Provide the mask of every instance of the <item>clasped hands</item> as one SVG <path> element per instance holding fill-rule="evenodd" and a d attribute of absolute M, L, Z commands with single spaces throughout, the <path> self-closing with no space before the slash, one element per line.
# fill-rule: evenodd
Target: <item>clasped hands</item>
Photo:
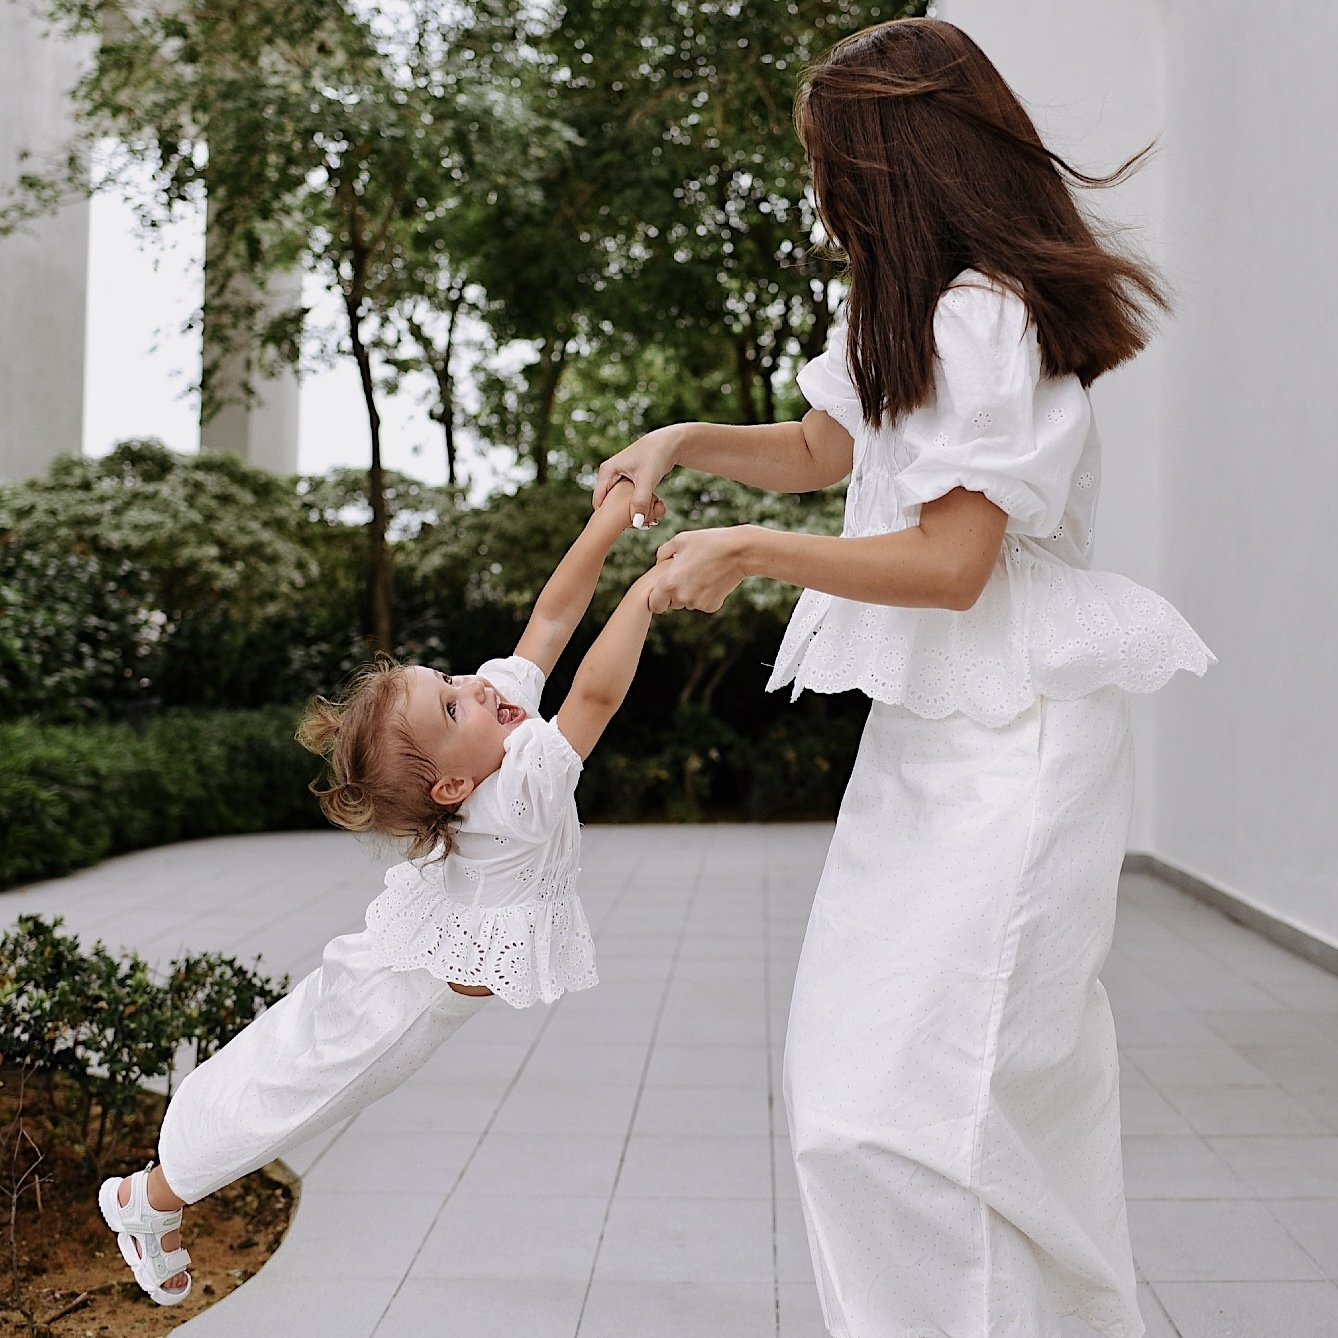
<path fill-rule="evenodd" d="M 745 539 L 752 525 L 683 531 L 659 546 L 648 602 L 652 613 L 658 614 L 670 609 L 688 609 L 711 613 L 718 611 L 727 597 L 748 574 L 743 563 Z M 660 515 L 663 506 L 653 491 L 674 466 L 672 451 L 655 431 L 601 465 L 592 503 L 597 508 L 618 481 L 625 479 L 634 485 L 629 510 L 633 518 Z"/>

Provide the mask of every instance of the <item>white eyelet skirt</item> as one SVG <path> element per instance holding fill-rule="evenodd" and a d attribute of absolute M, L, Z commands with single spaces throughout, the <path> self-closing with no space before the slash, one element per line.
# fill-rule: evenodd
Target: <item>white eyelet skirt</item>
<path fill-rule="evenodd" d="M 835 1338 L 1057 1338 L 1059 1317 L 1074 1313 L 1111 1338 L 1142 1335 L 1123 1193 L 1115 1032 L 1099 973 L 1109 950 L 1131 809 L 1132 761 L 1126 699 L 1118 688 L 1106 688 L 1076 701 L 1041 700 L 1002 728 L 984 727 L 959 714 L 932 722 L 899 707 L 874 702 L 812 911 L 794 990 L 785 1060 L 786 1096 L 798 1179 L 824 1317 Z"/>

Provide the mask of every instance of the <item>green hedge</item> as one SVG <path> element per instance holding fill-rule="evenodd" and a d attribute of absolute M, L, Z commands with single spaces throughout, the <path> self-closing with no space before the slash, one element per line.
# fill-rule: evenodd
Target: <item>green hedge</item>
<path fill-rule="evenodd" d="M 0 887 L 61 875 L 116 853 L 195 837 L 322 826 L 324 821 L 307 787 L 319 764 L 292 739 L 297 715 L 290 707 L 250 711 L 168 711 L 154 717 L 140 733 L 123 724 L 55 725 L 23 720 L 0 724 Z"/>
<path fill-rule="evenodd" d="M 324 827 L 324 819 L 307 787 L 320 764 L 292 740 L 297 712 L 291 707 L 242 711 L 169 710 L 153 716 L 141 732 L 122 724 L 51 724 L 28 720 L 0 723 L 0 888 L 64 874 L 117 853 L 187 839 L 228 834 Z M 748 740 L 702 708 L 680 708 L 667 737 L 652 733 L 610 741 L 593 753 L 577 796 L 584 819 L 596 821 L 740 819 L 828 819 L 834 816 L 854 757 L 861 723 L 860 714 L 828 713 L 825 699 L 786 715 L 757 740 Z"/>

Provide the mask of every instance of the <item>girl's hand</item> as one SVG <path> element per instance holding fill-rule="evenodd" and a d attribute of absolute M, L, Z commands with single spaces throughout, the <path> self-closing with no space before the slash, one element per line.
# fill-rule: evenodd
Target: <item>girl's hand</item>
<path fill-rule="evenodd" d="M 616 526 L 618 534 L 630 527 L 643 528 L 658 523 L 665 513 L 665 506 L 659 498 L 652 494 L 648 507 L 639 512 L 634 511 L 632 504 L 634 485 L 629 479 L 617 479 L 596 504 L 596 512 L 602 521 L 605 516 Z M 635 517 L 639 513 L 642 517 L 642 526 L 635 525 Z"/>
<path fill-rule="evenodd" d="M 600 508 L 611 489 L 621 480 L 628 480 L 632 486 L 629 519 L 637 528 L 635 516 L 643 516 L 642 525 L 654 522 L 653 510 L 658 500 L 653 496 L 659 483 L 677 464 L 678 426 L 670 426 L 654 430 L 604 462 L 600 467 L 592 502 L 596 509 Z"/>
<path fill-rule="evenodd" d="M 748 534 L 757 527 L 743 526 L 682 532 L 661 546 L 657 554 L 657 571 L 661 575 L 656 584 L 656 601 L 665 600 L 662 608 L 651 608 L 658 613 L 663 608 L 690 609 L 711 613 L 717 612 L 727 597 L 749 573 L 744 566 L 744 552 Z"/>

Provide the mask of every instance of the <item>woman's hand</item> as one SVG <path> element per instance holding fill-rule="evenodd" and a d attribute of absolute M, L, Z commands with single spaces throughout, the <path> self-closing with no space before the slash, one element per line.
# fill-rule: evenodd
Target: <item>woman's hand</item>
<path fill-rule="evenodd" d="M 613 533 L 617 534 L 633 526 L 635 509 L 632 505 L 633 485 L 629 479 L 615 479 L 595 508 L 595 514 L 601 523 L 606 519 L 614 527 Z M 643 518 L 643 524 L 647 526 L 658 524 L 665 514 L 664 503 L 652 493 L 649 505 L 639 513 Z"/>
<path fill-rule="evenodd" d="M 757 527 L 745 525 L 726 528 L 683 531 L 658 549 L 656 570 L 661 576 L 655 587 L 653 611 L 660 612 L 667 608 L 691 609 L 709 613 L 717 612 L 727 597 L 749 573 L 744 566 L 744 555 L 748 537 Z"/>
<path fill-rule="evenodd" d="M 630 512 L 631 523 L 638 528 L 654 520 L 655 490 L 661 481 L 674 467 L 677 462 L 679 429 L 676 425 L 653 430 L 604 462 L 600 467 L 593 495 L 593 506 L 598 509 L 609 492 L 620 479 L 628 479 L 632 485 Z M 638 515 L 642 517 L 640 526 L 636 520 Z"/>

